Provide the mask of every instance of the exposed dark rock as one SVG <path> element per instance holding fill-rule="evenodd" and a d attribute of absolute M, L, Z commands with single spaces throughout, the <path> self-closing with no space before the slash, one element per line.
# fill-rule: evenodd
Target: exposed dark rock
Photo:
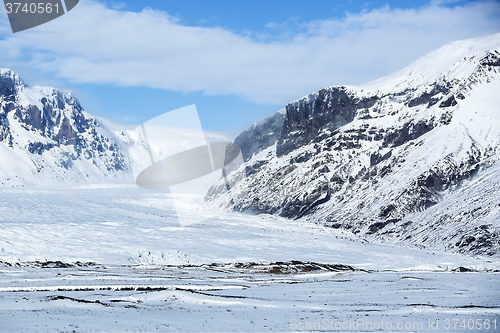
<path fill-rule="evenodd" d="M 331 197 L 330 193 L 330 189 L 328 183 L 324 182 L 318 182 L 313 188 L 292 198 L 288 198 L 281 207 L 280 216 L 291 218 L 299 218 L 306 215 L 311 213 L 314 208 L 329 201 Z"/>
<path fill-rule="evenodd" d="M 253 155 L 275 144 L 281 133 L 285 116 L 284 112 L 277 112 L 252 125 L 252 126 L 245 130 L 235 138 L 234 143 L 238 145 L 241 149 L 244 161 L 248 161 Z"/>
<path fill-rule="evenodd" d="M 427 104 L 427 108 L 435 104 L 441 100 L 441 98 L 434 98 L 439 94 L 447 95 L 452 87 L 452 84 L 449 82 L 438 82 L 434 84 L 429 92 L 425 92 L 417 97 L 415 97 L 407 102 L 408 107 L 413 107 L 424 104 Z"/>
<path fill-rule="evenodd" d="M 389 151 L 382 156 L 378 153 L 375 153 L 370 156 L 370 165 L 373 166 L 374 166 L 385 160 L 389 159 L 392 155 L 392 150 Z"/>
<path fill-rule="evenodd" d="M 486 56 L 485 56 L 479 61 L 480 65 L 490 71 L 494 70 L 496 66 L 497 67 L 500 67 L 500 53 L 496 50 L 492 50 L 494 51 L 487 52 Z"/>
<path fill-rule="evenodd" d="M 366 100 L 358 100 L 349 95 L 345 87 L 340 86 L 320 90 L 304 99 L 291 103 L 286 106 L 286 116 L 283 127 L 277 146 L 277 156 L 282 156 L 292 151 L 313 141 L 317 136 L 320 129 L 326 128 L 334 130 L 350 122 L 354 119 L 358 105 L 363 106 L 369 105 L 374 103 L 376 97 Z"/>
<path fill-rule="evenodd" d="M 396 206 L 392 204 L 389 204 L 389 205 L 382 208 L 379 214 L 379 217 L 382 218 L 386 218 L 390 216 L 392 212 L 396 210 Z"/>
<path fill-rule="evenodd" d="M 430 131 L 434 128 L 434 124 L 432 119 L 426 122 L 420 121 L 415 123 L 411 122 L 404 124 L 401 128 L 393 129 L 391 132 L 387 133 L 383 140 L 382 147 L 397 147 L 402 145 L 406 143 L 411 140 L 414 140 L 418 138 L 422 135 Z"/>
<path fill-rule="evenodd" d="M 459 272 L 475 272 L 475 270 L 461 266 L 457 268 L 452 270 L 452 271 Z"/>
<path fill-rule="evenodd" d="M 440 103 L 439 107 L 442 108 L 444 108 L 457 105 L 458 104 L 455 98 L 455 96 L 451 95 L 450 97 Z"/>
<path fill-rule="evenodd" d="M 74 145 L 77 141 L 77 134 L 73 128 L 70 124 L 67 118 L 63 118 L 63 120 L 60 127 L 59 132 L 56 136 L 57 139 L 60 144 L 69 145 Z M 99 143 L 98 146 L 100 146 L 100 151 L 102 151 L 102 144 Z"/>
<path fill-rule="evenodd" d="M 304 152 L 295 157 L 290 160 L 290 164 L 298 163 L 302 163 L 308 161 L 311 157 L 312 159 L 313 155 L 311 152 L 307 151 L 308 152 Z"/>
<path fill-rule="evenodd" d="M 45 262 L 39 262 L 38 265 L 42 268 L 70 268 L 74 266 L 72 264 L 64 263 L 60 261 L 49 261 Z"/>
<path fill-rule="evenodd" d="M 41 155 L 43 154 L 43 152 L 47 151 L 53 148 L 56 145 L 50 143 L 46 144 L 39 142 L 30 142 L 27 147 L 28 151 L 32 154 L 36 154 Z"/>
<path fill-rule="evenodd" d="M 317 171 L 319 174 L 328 173 L 330 172 L 330 170 L 327 165 L 324 165 L 320 167 L 317 170 Z"/>
<path fill-rule="evenodd" d="M 4 100 L 14 102 L 15 100 L 16 89 L 19 87 L 25 87 L 26 85 L 19 77 L 18 75 L 13 72 L 7 72 L 0 76 L 0 95 Z"/>
<path fill-rule="evenodd" d="M 256 173 L 260 170 L 262 166 L 268 163 L 268 161 L 264 160 L 261 160 L 257 161 L 250 166 L 246 166 L 245 169 L 246 175 L 249 176 L 250 176 Z"/>
<path fill-rule="evenodd" d="M 247 271 L 251 271 L 263 274 L 291 274 L 304 273 L 318 271 L 330 271 L 334 272 L 359 271 L 353 267 L 348 265 L 338 264 L 327 264 L 312 262 L 292 260 L 293 261 L 262 263 L 258 263 L 250 262 L 246 263 L 224 264 L 215 263 L 208 265 L 204 265 L 200 266 L 208 269 L 219 268 L 217 269 L 223 268 L 228 270 Z"/>

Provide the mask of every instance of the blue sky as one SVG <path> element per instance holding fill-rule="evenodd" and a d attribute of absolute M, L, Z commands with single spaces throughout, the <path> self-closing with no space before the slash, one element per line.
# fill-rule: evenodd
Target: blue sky
<path fill-rule="evenodd" d="M 138 124 L 165 112 L 195 103 L 205 130 L 237 132 L 265 115 L 283 108 L 285 104 L 323 87 L 339 84 L 359 84 L 387 75 L 404 67 L 426 53 L 452 41 L 500 32 L 500 4 L 495 1 L 284 1 L 280 0 L 226 1 L 205 0 L 201 1 L 160 0 L 123 1 L 81 0 L 79 5 L 63 17 L 25 32 L 10 35 L 5 12 L 0 15 L 0 67 L 13 69 L 31 85 L 49 85 L 74 91 L 88 112 L 121 123 Z"/>

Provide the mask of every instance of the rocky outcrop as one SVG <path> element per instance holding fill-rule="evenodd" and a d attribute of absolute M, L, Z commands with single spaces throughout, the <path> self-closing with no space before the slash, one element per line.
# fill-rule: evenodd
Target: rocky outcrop
<path fill-rule="evenodd" d="M 332 132 L 354 120 L 358 109 L 370 108 L 375 104 L 378 98 L 377 96 L 371 96 L 367 98 L 359 98 L 343 85 L 338 87 L 326 88 L 297 101 L 286 105 L 286 116 L 281 134 L 278 141 L 276 151 L 278 157 L 284 155 L 317 139 L 322 130 L 327 130 Z"/>

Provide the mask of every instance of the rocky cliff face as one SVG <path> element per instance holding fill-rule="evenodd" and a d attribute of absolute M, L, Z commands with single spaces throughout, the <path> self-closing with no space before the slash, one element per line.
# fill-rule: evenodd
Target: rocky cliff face
<path fill-rule="evenodd" d="M 277 214 L 289 218 L 300 218 L 334 228 L 345 229 L 368 239 L 375 238 L 387 241 L 412 243 L 418 246 L 479 254 L 499 255 L 500 235 L 499 166 L 500 152 L 500 39 L 498 35 L 453 43 L 422 58 L 414 64 L 392 76 L 361 86 L 336 86 L 323 89 L 287 105 L 282 130 L 275 143 L 257 153 L 229 177 L 232 187 L 232 209 L 244 212 Z M 221 182 L 212 188 L 205 199 L 221 206 L 228 205 L 228 193 Z M 246 181 L 237 181 L 243 172 Z"/>
<path fill-rule="evenodd" d="M 245 130 L 235 138 L 234 142 L 240 147 L 244 160 L 247 161 L 255 154 L 275 144 L 277 140 L 281 135 L 285 118 L 285 110 L 281 110 L 262 119 Z"/>
<path fill-rule="evenodd" d="M 100 179 L 120 178 L 129 173 L 130 163 L 116 136 L 84 110 L 72 93 L 46 87 L 28 87 L 13 71 L 2 69 L 0 75 L 0 179 L 3 186 L 15 186 L 48 184 L 54 181 L 96 181 Z"/>

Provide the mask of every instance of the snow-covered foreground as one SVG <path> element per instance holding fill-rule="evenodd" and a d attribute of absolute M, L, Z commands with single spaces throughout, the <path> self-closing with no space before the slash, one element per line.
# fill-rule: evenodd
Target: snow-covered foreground
<path fill-rule="evenodd" d="M 180 228 L 167 194 L 142 190 L 131 186 L 101 186 L 72 189 L 48 190 L 1 190 L 0 210 L 0 331 L 7 332 L 182 331 L 293 331 L 306 329 L 324 331 L 440 331 L 500 331 L 500 261 L 494 258 L 475 258 L 443 253 L 431 253 L 417 249 L 370 243 L 354 236 L 320 226 L 268 216 L 252 216 L 221 212 L 202 223 Z M 469 268 L 476 272 L 458 272 Z M 191 214 L 208 214 L 196 210 Z"/>
<path fill-rule="evenodd" d="M 362 271 L 340 272 L 312 272 L 300 274 L 275 274 L 231 267 L 110 267 L 98 266 L 68 268 L 2 267 L 0 286 L 0 326 L 4 332 L 26 331 L 70 332 L 183 331 L 238 331 L 293 331 L 316 327 L 319 331 L 379 331 L 383 322 L 384 331 L 426 332 L 431 331 L 489 331 L 484 329 L 459 328 L 461 322 L 490 323 L 490 333 L 500 330 L 500 305 L 498 273 L 410 272 L 366 272 Z M 439 330 L 429 330 L 429 321 L 435 324 L 436 319 Z M 445 328 L 453 325 L 459 320 L 455 330 Z"/>

